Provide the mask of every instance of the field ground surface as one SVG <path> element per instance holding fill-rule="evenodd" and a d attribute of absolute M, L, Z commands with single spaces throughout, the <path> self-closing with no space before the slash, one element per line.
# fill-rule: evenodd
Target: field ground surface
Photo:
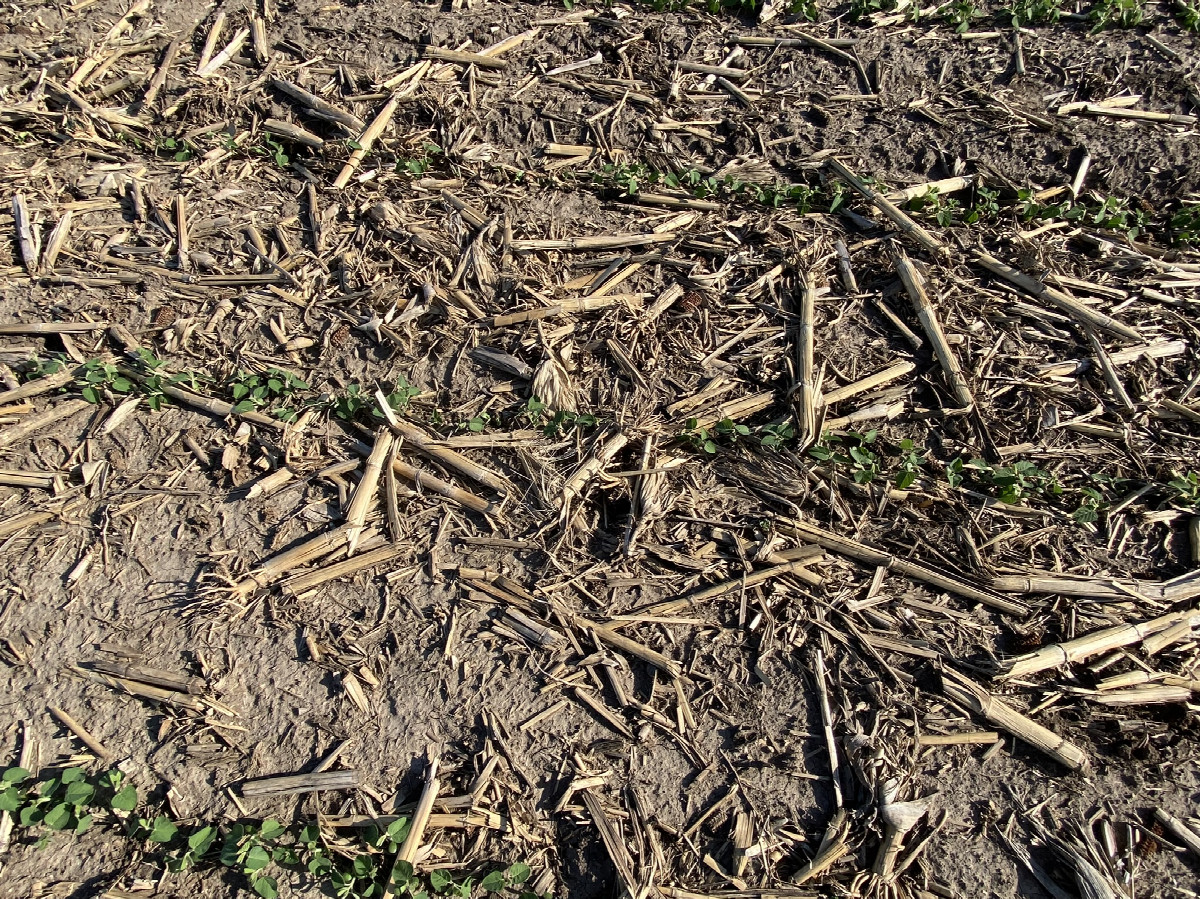
<path fill-rule="evenodd" d="M 1198 895 L 1200 575 L 1200 84 L 1196 9 L 1183 2 L 914 6 L 909 0 L 722 8 L 672 3 L 410 2 L 17 0 L 0 20 L 0 750 L 10 771 L 0 793 L 0 897 L 551 894 L 561 897 L 1136 897 Z"/>

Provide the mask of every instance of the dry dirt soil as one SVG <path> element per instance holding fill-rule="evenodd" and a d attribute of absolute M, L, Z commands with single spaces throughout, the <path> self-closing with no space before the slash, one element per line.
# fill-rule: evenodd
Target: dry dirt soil
<path fill-rule="evenodd" d="M 33 770 L 105 766 L 48 710 L 61 708 L 98 741 L 151 803 L 183 823 L 386 814 L 418 799 L 429 761 L 439 759 L 443 792 L 495 817 L 427 831 L 420 864 L 463 875 L 522 860 L 555 896 L 1013 896 L 1088 895 L 1036 826 L 1075 846 L 1115 896 L 1196 896 L 1200 860 L 1151 830 L 1157 808 L 1185 820 L 1198 811 L 1197 646 L 1186 615 L 1164 647 L 1131 644 L 1010 681 L 992 679 L 1013 656 L 1101 629 L 1194 608 L 1200 457 L 1198 255 L 1164 225 L 1200 191 L 1196 36 L 1155 5 L 1142 28 L 1091 32 L 1086 11 L 1017 32 L 989 6 L 963 37 L 931 6 L 852 21 L 846 5 L 820 3 L 818 20 L 587 3 L 232 2 L 50 3 L 10 3 L 0 24 L 0 415 L 0 753 L 15 760 L 28 740 Z M 248 890 L 245 879 L 213 866 L 165 875 L 153 851 L 106 824 L 79 838 L 15 829 L 3 860 L 0 896 L 227 896 Z M 944 672 L 962 673 L 1087 758 L 1075 771 L 944 688 Z M 961 175 L 972 183 L 927 202 L 916 235 L 837 174 L 838 161 L 882 193 Z M 310 771 L 337 747 L 333 769 L 357 771 L 357 790 L 242 797 L 245 780 Z M 905 839 L 894 878 L 875 876 L 889 782 L 928 811 Z M 201 679 L 199 698 L 139 693 L 95 666 L 145 666 Z M 362 464 L 361 452 L 391 438 L 372 393 L 399 391 L 393 475 Z M 978 263 L 982 252 L 1036 280 L 1015 283 Z M 366 529 L 348 555 L 345 517 L 361 511 Z M 282 894 L 318 894 L 313 882 L 281 875 Z M 1133 109 L 1175 116 L 1156 121 L 1103 114 Z M 1022 593 L 1015 577 L 1060 578 Z M 315 584 L 294 578 L 346 561 Z M 320 551 L 272 560 L 328 536 Z"/>

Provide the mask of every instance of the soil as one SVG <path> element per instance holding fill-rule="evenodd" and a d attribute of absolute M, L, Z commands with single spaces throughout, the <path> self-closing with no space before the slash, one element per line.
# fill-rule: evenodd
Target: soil
<path fill-rule="evenodd" d="M 1197 38 L 1154 9 L 1158 29 L 1091 32 L 1083 20 L 1021 31 L 1025 73 L 1015 71 L 1013 29 L 965 39 L 932 14 L 852 24 L 844 7 L 823 4 L 817 25 L 625 7 L 522 2 L 266 4 L 267 61 L 253 59 L 250 42 L 209 79 L 194 74 L 215 10 L 203 3 L 152 4 L 128 37 L 104 38 L 125 4 L 15 5 L 0 29 L 0 184 L 26 202 L 42 244 L 68 208 L 74 223 L 54 269 L 29 276 L 12 215 L 0 215 L 0 324 L 102 323 L 80 334 L 0 333 L 0 373 L 30 384 L 30 359 L 105 360 L 148 374 L 105 324 L 119 324 L 170 373 L 201 373 L 194 390 L 226 401 L 249 373 L 287 370 L 306 385 L 262 408 L 312 412 L 287 430 L 178 403 L 120 413 L 121 391 L 12 442 L 5 430 L 81 395 L 79 379 L 0 418 L 1 472 L 55 472 L 55 489 L 0 485 L 0 618 L 5 752 L 32 738 L 38 770 L 92 758 L 48 710 L 66 709 L 150 798 L 182 822 L 377 814 L 417 800 L 429 761 L 440 759 L 444 795 L 463 796 L 493 755 L 501 759 L 477 804 L 504 814 L 508 827 L 437 830 L 427 862 L 463 872 L 524 860 L 544 890 L 579 899 L 622 895 L 623 885 L 594 820 L 578 797 L 556 808 L 574 776 L 607 775 L 593 790 L 628 845 L 642 884 L 706 895 L 783 896 L 816 853 L 837 806 L 835 778 L 851 820 L 845 857 L 804 887 L 817 895 L 1048 896 L 1000 838 L 1001 829 L 1072 890 L 1069 872 L 1021 823 L 1028 814 L 1072 841 L 1112 832 L 1115 851 L 1096 862 L 1129 895 L 1195 895 L 1200 860 L 1170 846 L 1138 850 L 1157 807 L 1186 820 L 1200 798 L 1194 704 L 1106 707 L 1088 698 L 1098 679 L 1139 667 L 1194 679 L 1197 647 L 1188 637 L 1152 659 L 1132 648 L 1101 672 L 1080 664 L 989 688 L 1088 754 L 1090 769 L 1073 773 L 1009 734 L 992 744 L 921 746 L 919 736 L 993 728 L 945 697 L 937 671 L 954 667 L 983 682 L 995 663 L 1034 647 L 1187 606 L 1142 598 L 1024 595 L 1030 614 L 1015 617 L 830 550 L 811 566 L 821 585 L 785 575 L 665 614 L 645 608 L 769 565 L 795 544 L 780 524 L 795 517 L 976 585 L 1027 572 L 1164 582 L 1195 569 L 1187 528 L 1198 511 L 1165 485 L 1197 464 L 1195 283 L 1169 283 L 1198 258 L 1188 249 L 1075 221 L 1037 235 L 1008 208 L 983 224 L 925 222 L 951 250 L 940 258 L 909 244 L 977 400 L 962 416 L 927 340 L 915 350 L 878 302 L 921 331 L 895 272 L 893 230 L 876 207 L 854 198 L 839 213 L 759 203 L 728 190 L 684 225 L 621 182 L 623 165 L 833 191 L 832 154 L 885 190 L 970 173 L 1013 202 L 1017 192 L 1069 185 L 1087 151 L 1086 198 L 1116 197 L 1160 219 L 1200 190 L 1200 151 L 1194 126 L 1055 113 L 1061 105 L 1138 94 L 1137 109 L 1196 114 Z M 402 380 L 421 391 L 402 414 L 512 484 L 499 509 L 483 514 L 401 479 L 393 522 L 384 489 L 367 522 L 397 547 L 388 562 L 294 595 L 273 579 L 240 595 L 230 588 L 264 560 L 340 527 L 360 472 L 328 470 L 382 430 L 365 408 L 348 423 L 332 401 Z M 878 428 L 878 456 L 898 460 L 904 439 L 929 450 L 921 481 L 908 493 L 860 483 L 791 445 L 773 452 L 748 434 L 696 434 L 714 403 L 671 409 L 725 378 L 721 404 L 768 391 L 769 403 L 743 419 L 755 434 L 792 416 L 801 271 L 816 280 L 816 355 L 826 392 L 908 359 L 913 373 L 825 412 L 826 421 L 884 400 L 902 411 L 836 428 L 854 446 L 856 428 Z M 5 856 L 0 896 L 237 895 L 247 883 L 213 868 L 165 876 L 140 847 L 101 827 L 79 838 L 17 833 Z M 1044 378 L 1038 366 L 1094 356 L 1084 327 L 968 263 L 979 248 L 1031 274 L 1088 280 L 1078 299 L 1184 351 L 1120 366 L 1134 409 L 1122 412 L 1097 368 Z M 422 73 L 344 190 L 330 186 L 359 140 L 270 86 L 287 78 L 369 123 L 425 46 L 478 51 L 534 28 L 499 70 L 440 62 Z M 1107 491 L 1094 525 L 1048 489 L 1004 506 L 947 486 L 945 465 L 994 453 L 1050 470 L 1073 498 L 1088 484 Z M 878 798 L 889 777 L 931 809 L 917 832 L 929 842 L 893 885 L 870 878 L 882 832 Z M 197 676 L 232 716 L 129 695 L 84 676 L 93 662 L 114 660 Z M 752 69 L 750 107 L 675 63 L 722 64 L 738 37 L 796 33 L 852 39 L 869 84 L 844 57 L 813 46 L 748 49 L 729 65 Z M 243 799 L 244 780 L 306 771 L 344 742 L 335 766 L 359 771 L 362 791 Z M 482 345 L 572 387 L 557 407 L 597 416 L 550 429 L 530 411 L 533 384 L 472 354 Z M 593 294 L 585 278 L 637 264 L 604 308 L 491 327 L 492 317 Z M 484 578 L 532 593 L 538 620 L 560 636 L 552 649 L 520 639 Z M 671 243 L 591 252 L 523 251 L 513 242 L 644 233 L 679 232 Z M 681 666 L 684 705 L 667 675 L 570 620 L 606 622 Z M 406 442 L 398 457 L 493 503 L 501 496 Z M 70 91 L 63 90 L 84 57 L 128 42 L 150 45 Z M 630 438 L 563 507 L 567 482 L 619 432 Z M 840 768 L 832 773 L 814 671 L 824 657 Z M 326 139 L 323 151 L 266 137 L 266 119 L 286 120 Z M 168 41 L 182 47 L 154 104 L 138 106 Z M 751 821 L 753 850 L 739 875 L 732 842 L 738 812 Z M 231 2 L 218 48 L 265 9 Z M 858 289 L 839 281 L 832 242 L 849 243 Z M 676 283 L 683 295 L 654 322 L 644 310 Z M 622 734 L 575 696 L 580 685 L 624 725 Z M 263 496 L 252 485 L 284 466 L 294 479 Z M 1120 440 L 1058 426 L 1074 419 L 1118 430 Z M 595 147 L 563 167 L 547 144 Z M 177 198 L 185 198 L 190 256 L 179 252 Z M 266 240 L 268 264 L 247 250 L 248 225 Z M 1191 404 L 1192 417 L 1164 411 L 1163 398 Z M 601 61 L 558 76 L 551 70 L 598 55 Z M 290 881 L 282 894 L 317 894 L 312 883 Z M 480 211 L 479 228 L 442 191 Z M 664 182 L 640 190 L 695 199 Z M 127 71 L 137 86 L 102 96 Z M 140 124 L 104 121 L 117 108 Z M 212 275 L 255 276 L 224 287 Z"/>

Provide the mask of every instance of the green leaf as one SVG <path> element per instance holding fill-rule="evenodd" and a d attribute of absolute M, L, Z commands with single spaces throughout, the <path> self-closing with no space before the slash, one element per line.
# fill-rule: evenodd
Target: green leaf
<path fill-rule="evenodd" d="M 41 821 L 43 816 L 42 810 L 37 805 L 30 805 L 23 808 L 20 813 L 20 824 L 25 827 L 29 827 Z"/>
<path fill-rule="evenodd" d="M 267 819 L 262 824 L 259 835 L 262 840 L 274 840 L 286 832 L 286 827 L 274 819 Z"/>
<path fill-rule="evenodd" d="M 388 838 L 393 841 L 397 842 L 401 842 L 406 839 L 409 831 L 409 822 L 407 818 L 398 818 L 389 825 L 386 832 Z"/>
<path fill-rule="evenodd" d="M 12 812 L 16 812 L 20 807 L 24 798 L 25 798 L 21 791 L 14 787 L 9 787 L 0 793 L 0 811 Z"/>
<path fill-rule="evenodd" d="M 132 387 L 132 383 L 128 378 L 122 377 L 117 377 L 112 382 L 111 387 L 114 391 L 122 393 L 128 393 Z"/>
<path fill-rule="evenodd" d="M 77 823 L 75 828 L 75 832 L 77 835 L 86 832 L 91 826 L 93 822 L 93 817 L 90 813 L 80 818 Z"/>
<path fill-rule="evenodd" d="M 234 406 L 232 411 L 239 414 L 254 410 L 256 408 L 256 404 L 253 400 L 247 399 Z"/>
<path fill-rule="evenodd" d="M 503 890 L 506 884 L 503 872 L 499 871 L 493 871 L 484 877 L 480 885 L 485 890 L 489 892 L 499 892 Z"/>
<path fill-rule="evenodd" d="M 352 864 L 352 869 L 356 878 L 369 878 L 373 877 L 375 868 L 374 862 L 370 855 L 362 854 L 355 858 Z"/>
<path fill-rule="evenodd" d="M 266 867 L 270 862 L 270 855 L 262 846 L 252 846 L 247 854 L 243 863 L 244 870 L 248 873 L 256 872 Z"/>
<path fill-rule="evenodd" d="M 177 827 L 170 819 L 165 816 L 158 816 L 154 821 L 148 839 L 149 841 L 161 844 L 169 843 L 175 836 L 178 831 Z"/>
<path fill-rule="evenodd" d="M 897 474 L 895 482 L 897 488 L 902 490 L 908 488 L 916 479 L 916 473 L 911 471 L 902 471 Z"/>
<path fill-rule="evenodd" d="M 279 896 L 278 889 L 278 882 L 274 878 L 267 876 L 260 876 L 252 878 L 252 886 L 256 893 L 265 899 L 275 899 Z"/>
<path fill-rule="evenodd" d="M 453 882 L 451 878 L 443 872 L 439 870 L 435 870 L 430 873 L 429 880 L 430 886 L 438 893 L 443 893 L 453 886 Z"/>
<path fill-rule="evenodd" d="M 413 865 L 405 860 L 398 859 L 394 864 L 393 871 L 393 883 L 406 884 L 412 878 L 414 871 Z"/>
<path fill-rule="evenodd" d="M 69 784 L 64 797 L 65 801 L 74 806 L 80 806 L 86 804 L 92 797 L 95 791 L 93 786 L 89 783 L 76 781 Z"/>
<path fill-rule="evenodd" d="M 93 404 L 98 404 L 100 401 L 100 396 L 97 390 L 91 386 L 87 386 L 82 389 L 81 393 L 84 400 Z"/>
<path fill-rule="evenodd" d="M 137 807 L 138 796 L 136 788 L 132 785 L 127 785 L 112 797 L 110 801 L 110 807 L 115 810 L 126 811 L 132 811 Z"/>
<path fill-rule="evenodd" d="M 522 863 L 515 863 L 509 867 L 506 873 L 510 883 L 514 885 L 518 885 L 527 881 L 531 875 L 531 869 L 529 865 Z"/>
<path fill-rule="evenodd" d="M 60 778 L 62 784 L 71 784 L 83 781 L 86 775 L 82 768 L 72 767 L 63 771 Z"/>
<path fill-rule="evenodd" d="M 45 825 L 53 830 L 62 830 L 69 826 L 72 816 L 72 809 L 67 803 L 60 803 L 46 813 L 44 821 Z"/>
<path fill-rule="evenodd" d="M 14 784 L 23 782 L 31 777 L 31 772 L 21 767 L 14 767 L 7 768 L 0 777 L 0 782 L 7 784 Z"/>
<path fill-rule="evenodd" d="M 202 856 L 208 852 L 216 838 L 217 834 L 216 828 L 212 826 L 206 826 L 193 833 L 188 839 L 188 849 L 197 857 Z"/>

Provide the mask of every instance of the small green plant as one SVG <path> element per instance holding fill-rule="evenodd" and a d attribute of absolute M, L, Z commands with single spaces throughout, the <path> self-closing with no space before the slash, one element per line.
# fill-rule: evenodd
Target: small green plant
<path fill-rule="evenodd" d="M 953 198 L 942 197 L 936 187 L 931 187 L 924 195 L 910 199 L 908 205 L 910 210 L 919 214 L 931 216 L 940 227 L 948 227 L 953 224 L 958 214 L 960 207 L 959 201 Z"/>
<path fill-rule="evenodd" d="M 289 373 L 276 368 L 271 368 L 261 374 L 239 369 L 231 380 L 229 386 L 231 394 L 236 403 L 233 410 L 236 414 L 267 407 L 275 402 L 290 399 L 296 392 L 308 390 L 309 384 Z M 276 407 L 272 413 L 284 421 L 294 421 L 298 414 L 291 407 Z"/>
<path fill-rule="evenodd" d="M 82 368 L 81 381 L 83 398 L 89 403 L 98 404 L 109 392 L 124 394 L 129 393 L 133 387 L 133 382 L 119 371 L 115 365 L 99 360 L 89 360 Z"/>
<path fill-rule="evenodd" d="M 332 410 L 335 416 L 344 421 L 353 421 L 361 411 L 367 408 L 371 401 L 370 395 L 364 393 L 360 384 L 352 383 L 347 386 L 345 394 L 333 400 Z"/>
<path fill-rule="evenodd" d="M 1013 27 L 1025 27 L 1033 25 L 1054 24 L 1058 22 L 1062 14 L 1063 0 L 1013 0 L 1012 5 L 1002 11 Z"/>
<path fill-rule="evenodd" d="M 576 429 L 581 430 L 595 428 L 601 421 L 595 414 L 560 409 L 549 415 L 547 405 L 537 397 L 530 397 L 521 413 L 522 417 L 532 426 L 542 429 L 544 436 L 551 438 L 558 438 Z"/>
<path fill-rule="evenodd" d="M 896 0 L 851 0 L 848 12 L 848 18 L 854 23 L 875 13 L 890 12 L 896 9 L 897 5 Z"/>
<path fill-rule="evenodd" d="M 293 872 L 327 894 L 344 899 L 378 899 L 383 896 L 385 873 L 391 866 L 381 860 L 392 858 L 409 833 L 408 819 L 398 817 L 382 829 L 372 825 L 359 830 L 356 841 L 340 841 L 335 853 L 327 848 L 319 825 L 286 826 L 275 820 L 181 826 L 166 815 L 138 814 L 138 791 L 115 769 L 91 778 L 84 769 L 72 767 L 39 779 L 23 768 L 9 768 L 0 775 L 0 806 L 29 837 L 36 836 L 43 847 L 58 833 L 82 833 L 97 824 L 122 832 L 127 839 L 143 846 L 142 860 L 174 872 L 221 866 L 241 875 L 252 890 L 264 899 L 277 899 L 281 878 Z M 519 891 L 532 874 L 527 864 L 520 863 L 486 873 L 478 882 L 470 876 L 458 881 L 442 870 L 420 875 L 406 862 L 396 862 L 392 886 L 397 894 L 425 899 L 434 894 L 470 899 L 480 889 L 489 892 Z M 523 890 L 519 899 L 550 899 Z"/>
<path fill-rule="evenodd" d="M 973 459 L 965 463 L 959 457 L 947 465 L 947 479 L 952 487 L 958 487 L 969 477 L 974 479 L 978 484 L 994 493 L 1000 501 L 1011 504 L 1019 504 L 1030 498 L 1056 496 L 1063 492 L 1054 475 L 1040 468 L 1034 463 L 1022 460 L 1015 462 L 1010 466 L 993 466 L 982 459 Z"/>
<path fill-rule="evenodd" d="M 279 168 L 284 169 L 288 167 L 291 161 L 284 146 L 279 141 L 269 134 L 264 134 L 261 144 L 253 148 L 252 152 L 257 155 L 272 159 Z"/>
<path fill-rule="evenodd" d="M 1127 200 L 1113 197 L 1106 197 L 1099 206 L 1089 211 L 1088 216 L 1093 224 L 1105 229 L 1121 231 L 1131 239 L 1136 239 L 1149 224 L 1149 216 L 1143 210 L 1131 209 Z"/>
<path fill-rule="evenodd" d="M 460 426 L 473 433 L 482 433 L 487 427 L 492 418 L 487 412 L 481 412 L 468 420 Z"/>
<path fill-rule="evenodd" d="M 963 221 L 967 224 L 975 224 L 980 222 L 996 220 L 1000 214 L 999 191 L 980 184 L 975 189 L 972 202 L 963 217 Z"/>
<path fill-rule="evenodd" d="M 906 489 L 912 485 L 920 475 L 922 467 L 926 464 L 926 450 L 917 447 L 911 439 L 905 438 L 900 441 L 900 456 L 899 467 L 894 480 L 895 486 L 899 489 Z"/>
<path fill-rule="evenodd" d="M 1195 471 L 1190 471 L 1182 475 L 1174 478 L 1168 482 L 1168 486 L 1174 494 L 1172 501 L 1185 507 L 1200 509 L 1200 474 Z"/>
<path fill-rule="evenodd" d="M 429 141 L 422 144 L 423 155 L 398 160 L 394 170 L 399 174 L 407 174 L 411 176 L 421 176 L 426 174 L 433 168 L 435 156 L 442 154 L 442 147 Z M 362 149 L 355 141 L 347 141 L 352 149 Z"/>
<path fill-rule="evenodd" d="M 1171 215 L 1168 225 L 1168 235 L 1171 242 L 1177 245 L 1188 245 L 1200 243 L 1200 204 L 1183 205 Z"/>
<path fill-rule="evenodd" d="M 814 23 L 818 21 L 820 16 L 820 10 L 816 0 L 791 0 L 788 6 L 788 13 L 792 15 L 798 16 L 802 19 Z"/>
<path fill-rule="evenodd" d="M 177 162 L 185 162 L 191 160 L 196 152 L 195 147 L 184 139 L 167 136 L 158 139 L 155 146 L 156 152 L 160 155 L 169 155 Z"/>
<path fill-rule="evenodd" d="M 1073 519 L 1080 525 L 1093 523 L 1098 520 L 1100 508 L 1104 501 L 1104 495 L 1098 490 L 1091 487 L 1079 487 L 1080 503 L 1072 514 Z"/>
<path fill-rule="evenodd" d="M 982 15 L 976 5 L 970 0 L 953 0 L 953 2 L 947 3 L 938 9 L 938 13 L 946 23 L 954 27 L 956 33 L 963 33 L 969 30 L 972 22 Z"/>
<path fill-rule="evenodd" d="M 260 825 L 239 823 L 230 825 L 220 852 L 220 864 L 238 871 L 246 876 L 253 890 L 265 899 L 275 899 L 278 895 L 278 880 L 264 871 L 273 861 L 270 844 L 276 841 L 286 832 L 286 828 L 277 821 L 265 820 Z"/>
<path fill-rule="evenodd" d="M 750 436 L 752 432 L 750 427 L 736 422 L 729 418 L 722 419 L 709 428 L 700 427 L 698 418 L 689 418 L 681 435 L 695 450 L 714 455 L 722 442 L 727 445 L 735 445 L 740 438 Z"/>
<path fill-rule="evenodd" d="M 61 358 L 53 357 L 48 359 L 32 358 L 21 367 L 21 373 L 29 380 L 33 380 L 57 373 L 65 368 L 66 362 Z"/>
<path fill-rule="evenodd" d="M 795 437 L 794 425 L 790 420 L 781 423 L 764 425 L 759 432 L 759 441 L 761 446 L 770 450 L 778 450 Z"/>
<path fill-rule="evenodd" d="M 89 829 L 94 821 L 94 809 L 128 812 L 137 806 L 137 792 L 132 786 L 122 786 L 123 774 L 115 770 L 107 772 L 90 783 L 83 768 L 71 767 L 36 784 L 31 772 L 19 767 L 12 767 L 0 774 L 0 810 L 8 813 L 23 827 L 33 829 L 44 827 L 47 832 L 41 835 L 38 845 L 44 848 L 54 832 L 69 831 L 79 834 Z"/>
<path fill-rule="evenodd" d="M 661 182 L 670 187 L 677 187 L 679 183 L 677 177 L 670 175 L 664 176 L 660 173 L 640 163 L 619 163 L 604 165 L 596 176 L 597 180 L 606 181 L 619 188 L 624 197 L 636 197 L 642 186 L 653 186 Z"/>
<path fill-rule="evenodd" d="M 1023 221 L 1063 219 L 1074 220 L 1082 217 L 1085 211 L 1082 207 L 1072 205 L 1069 201 L 1058 204 L 1041 204 L 1036 197 L 1036 192 L 1031 189 L 1020 189 L 1018 193 L 1018 197 L 1016 209 L 1018 215 Z"/>
<path fill-rule="evenodd" d="M 855 483 L 864 485 L 870 483 L 881 475 L 881 457 L 871 449 L 879 435 L 875 429 L 864 434 L 851 431 L 841 435 L 829 433 L 824 434 L 818 443 L 811 447 L 808 452 L 812 458 L 838 466 L 848 467 L 851 471 L 851 476 Z"/>
<path fill-rule="evenodd" d="M 1097 33 L 1110 27 L 1132 28 L 1141 24 L 1145 17 L 1145 11 L 1139 0 L 1096 0 L 1088 14 L 1089 20 L 1092 24 L 1092 34 Z"/>
<path fill-rule="evenodd" d="M 1194 3 L 1190 3 L 1185 0 L 1175 0 L 1174 7 L 1176 18 L 1182 28 L 1188 31 L 1200 32 L 1200 7 Z"/>
<path fill-rule="evenodd" d="M 345 394 L 333 400 L 331 408 L 335 416 L 345 421 L 353 421 L 361 412 L 366 411 L 375 419 L 384 419 L 384 413 L 373 394 L 368 392 L 359 384 L 353 383 L 347 386 Z M 413 398 L 420 395 L 421 390 L 409 384 L 405 378 L 401 376 L 396 380 L 394 388 L 384 395 L 393 412 L 401 412 L 407 408 Z"/>

